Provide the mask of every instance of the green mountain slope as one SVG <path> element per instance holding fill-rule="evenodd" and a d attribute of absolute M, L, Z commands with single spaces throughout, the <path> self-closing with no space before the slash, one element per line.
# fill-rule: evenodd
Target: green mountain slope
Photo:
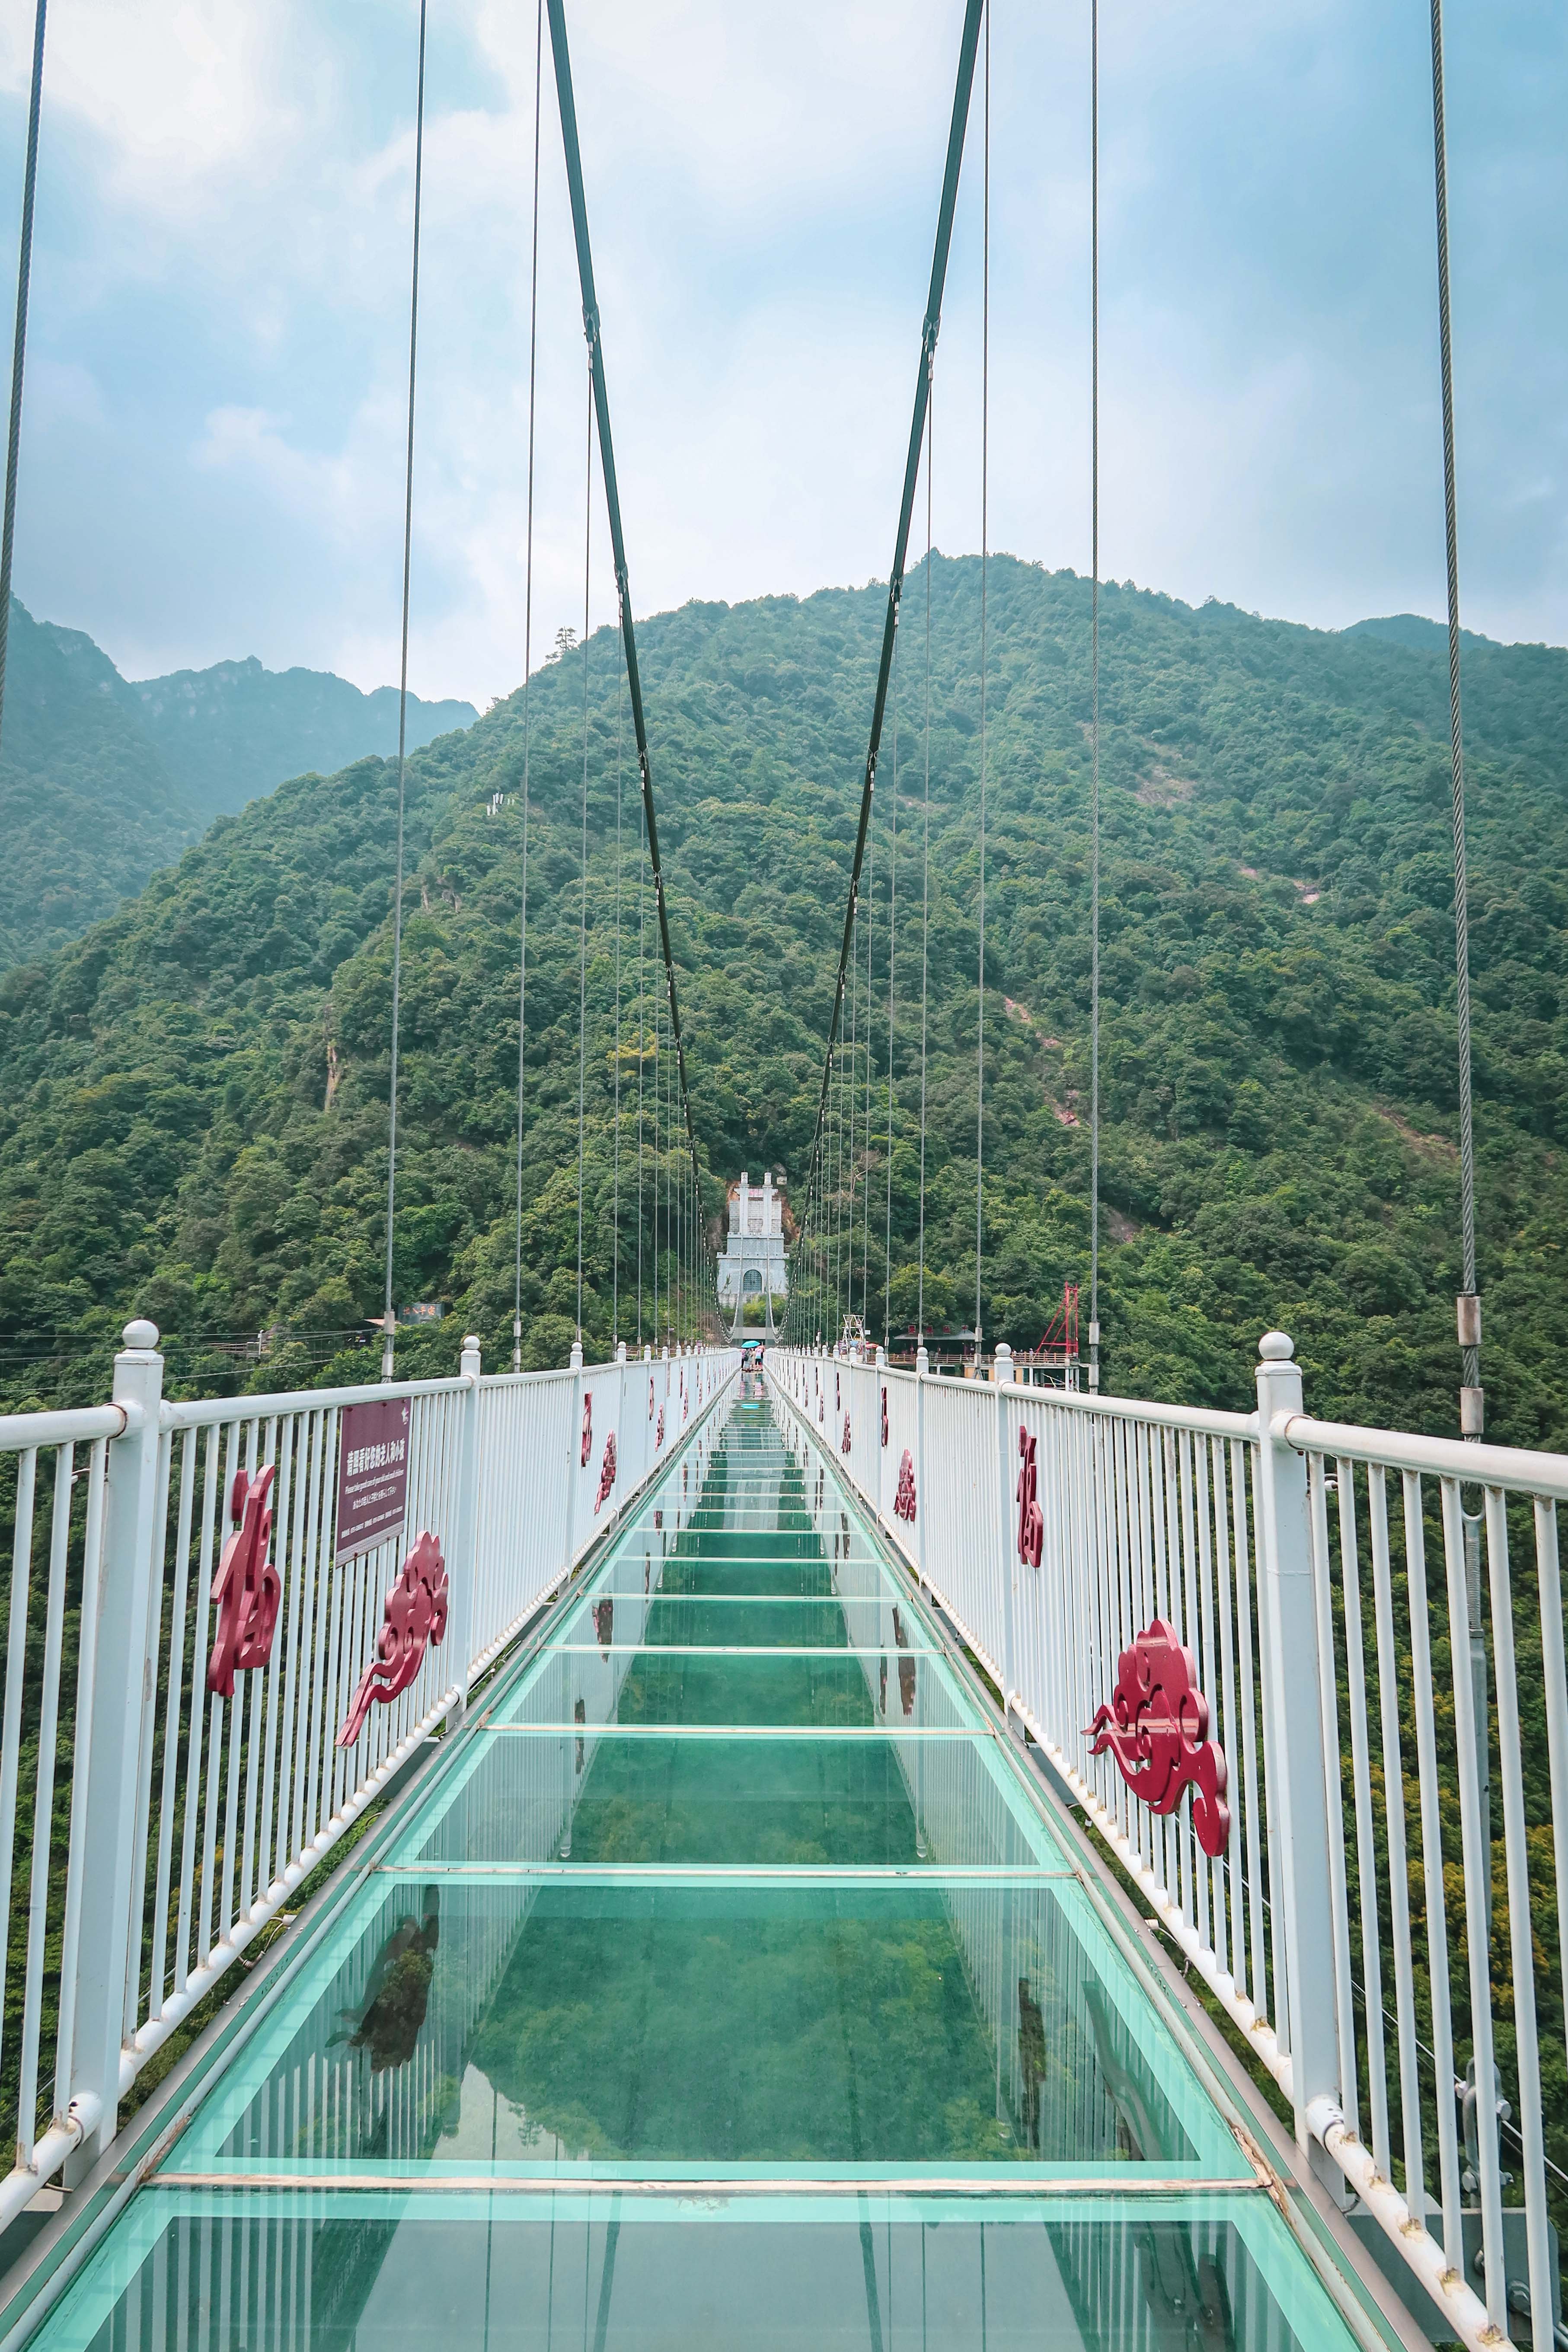
<path fill-rule="evenodd" d="M 354 758 L 396 748 L 397 695 L 391 688 L 368 695 L 337 677 L 301 670 L 270 674 L 253 659 L 132 685 L 85 633 L 37 622 L 13 598 L 0 760 L 0 817 L 8 853 L 0 875 L 0 971 L 60 946 L 113 910 L 199 836 L 213 817 L 309 769 L 330 773 Z M 472 721 L 473 709 L 464 702 L 425 703 L 409 697 L 410 740 L 417 746 Z"/>
<path fill-rule="evenodd" d="M 1457 1201 L 1444 656 L 1368 635 L 1328 635 L 1110 586 L 1102 598 L 1107 1374 L 1121 1391 L 1245 1403 L 1258 1333 L 1276 1322 L 1295 1333 L 1317 1411 L 1440 1428 L 1453 1424 Z M 13 1393 L 98 1392 L 117 1322 L 139 1307 L 171 1332 L 182 1383 L 303 1376 L 379 1306 L 395 791 L 388 766 L 366 761 L 228 817 L 119 916 L 0 991 L 0 1048 L 13 1079 L 0 1110 L 0 1316 Z M 810 1137 L 883 603 L 876 587 L 657 615 L 639 630 L 697 1118 L 714 1181 L 773 1161 L 799 1184 Z M 1000 558 L 990 584 L 984 1323 L 1026 1346 L 1087 1262 L 1088 583 Z M 1521 1443 L 1567 1443 L 1563 936 L 1568 919 L 1567 654 L 1480 646 L 1468 656 L 1481 1251 L 1491 1433 Z M 495 1360 L 510 1341 L 521 693 L 412 762 L 396 1294 L 449 1301 L 454 1315 L 405 1360 L 444 1364 L 473 1327 Z M 933 564 L 927 1312 L 968 1319 L 973 1294 L 979 564 Z M 582 676 L 577 659 L 534 678 L 524 1304 L 531 1360 L 563 1353 L 575 1298 L 578 847 Z M 612 637 L 592 641 L 585 1318 L 591 1346 L 608 1341 L 615 1265 L 615 777 L 624 773 L 619 1281 L 623 1333 L 636 1327 L 636 785 Z M 917 1216 L 924 577 L 908 590 L 898 692 L 898 891 L 890 1295 L 895 1321 L 910 1311 Z M 887 924 L 894 751 L 889 735 L 874 837 L 870 1321 L 880 1327 L 885 1204 Z M 221 1352 L 236 1334 L 278 1325 L 289 1335 L 260 1371 Z"/>
<path fill-rule="evenodd" d="M 237 809 L 283 779 L 310 771 L 328 774 L 366 755 L 396 753 L 399 693 L 390 686 L 366 693 L 337 676 L 295 667 L 282 673 L 268 672 L 254 656 L 141 682 L 132 688 L 148 733 L 171 773 L 182 784 L 205 819 Z M 443 733 L 468 726 L 479 714 L 466 700 L 426 701 L 408 697 L 407 744 L 416 750 Z"/>

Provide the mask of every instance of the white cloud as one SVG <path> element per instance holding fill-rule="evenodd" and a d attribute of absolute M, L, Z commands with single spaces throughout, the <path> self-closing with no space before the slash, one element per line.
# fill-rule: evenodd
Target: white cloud
<path fill-rule="evenodd" d="M 150 12 L 77 0 L 52 23 L 18 572 L 21 593 L 143 669 L 240 653 L 339 667 L 370 686 L 396 671 L 416 8 L 349 0 L 163 0 Z M 1442 594 L 1424 26 L 1319 0 L 1252 11 L 1134 1 L 1103 16 L 1104 564 L 1118 576 L 1331 624 L 1404 604 L 1436 611 Z M 729 0 L 583 0 L 571 12 L 579 111 L 636 606 L 861 580 L 886 571 L 902 461 L 960 13 L 958 0 L 737 10 Z M 517 681 L 522 640 L 533 10 L 458 0 L 431 16 L 412 672 L 419 690 L 486 699 Z M 1542 0 L 1449 25 L 1466 616 L 1498 634 L 1568 637 L 1568 329 L 1558 297 L 1568 226 L 1559 124 L 1568 88 L 1568 36 Z M 1004 7 L 993 55 L 992 542 L 1050 562 L 1088 562 L 1085 26 Z M 546 41 L 534 646 L 581 611 L 584 344 Z M 936 530 L 944 548 L 979 541 L 978 92 L 938 365 Z M 0 0 L 0 124 L 20 139 L 30 5 Z"/>

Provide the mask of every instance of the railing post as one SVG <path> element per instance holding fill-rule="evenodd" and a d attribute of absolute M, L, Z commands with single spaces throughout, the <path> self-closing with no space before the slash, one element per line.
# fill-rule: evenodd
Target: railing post
<path fill-rule="evenodd" d="M 457 1523 L 455 1540 L 457 1572 L 454 1588 L 454 1654 L 458 1669 L 460 1697 L 447 1719 L 453 1727 L 464 1718 L 468 1702 L 470 1668 L 476 1647 L 475 1635 L 479 1541 L 479 1431 L 481 1360 L 480 1340 L 475 1334 L 464 1338 L 458 1372 L 469 1383 L 461 1402 Z"/>
<path fill-rule="evenodd" d="M 875 1355 L 876 1385 L 875 1412 L 877 1475 L 875 1501 L 879 1524 L 882 1524 L 885 1509 L 886 1456 L 888 1449 L 882 1443 L 883 1396 L 887 1386 L 888 1360 L 885 1347 L 878 1346 Z"/>
<path fill-rule="evenodd" d="M 1267 1641 L 1265 1702 L 1272 1719 L 1269 1850 L 1277 1856 L 1283 1882 L 1270 1893 L 1283 1906 L 1287 1985 L 1279 2024 L 1288 2025 L 1296 2137 L 1304 2152 L 1312 2153 L 1306 2110 L 1319 2097 L 1341 2100 L 1327 1793 L 1316 1611 L 1312 1573 L 1308 1475 L 1305 1460 L 1278 1432 L 1303 1409 L 1302 1381 L 1289 1336 L 1271 1331 L 1261 1338 L 1257 1374 L 1259 1436 L 1258 1597 Z M 1338 2168 L 1324 2156 L 1324 2179 L 1338 2184 Z"/>
<path fill-rule="evenodd" d="M 929 1353 L 922 1340 L 917 1346 L 916 1502 L 916 1549 L 919 1578 L 922 1586 L 930 1590 L 930 1580 L 927 1574 L 926 1528 L 928 1507 L 925 1441 L 926 1412 L 926 1386 L 929 1374 Z"/>
<path fill-rule="evenodd" d="M 570 1368 L 574 1375 L 572 1394 L 573 1401 L 567 1457 L 566 1567 L 570 1567 L 576 1558 L 581 1486 L 580 1462 L 581 1430 L 584 1391 L 583 1346 L 580 1339 L 574 1339 L 570 1354 Z"/>
<path fill-rule="evenodd" d="M 151 1592 L 162 1562 L 153 1559 L 163 1371 L 156 1326 L 135 1319 L 124 1327 L 124 1349 L 114 1358 L 112 1400 L 128 1410 L 128 1427 L 109 1447 L 102 1566 L 97 1624 L 80 1629 L 82 1642 L 93 1641 L 95 1661 L 90 1717 L 70 2100 L 96 2105 L 96 2122 L 67 2162 L 68 2186 L 82 2179 L 115 2134 L 131 1951 L 139 1948 L 142 1890 L 132 1885 L 142 1723 L 154 1663 L 147 1655 Z"/>
<path fill-rule="evenodd" d="M 999 1341 L 994 1352 L 994 1379 L 996 1405 L 999 1518 L 999 1556 L 1003 1578 L 1002 1666 L 1005 1722 L 1011 1726 L 1011 1703 L 1017 1687 L 1015 1651 L 1016 1549 L 1013 1538 L 1013 1493 L 1015 1475 L 1008 1440 L 1010 1421 L 1006 1391 L 1015 1378 L 1010 1344 Z"/>

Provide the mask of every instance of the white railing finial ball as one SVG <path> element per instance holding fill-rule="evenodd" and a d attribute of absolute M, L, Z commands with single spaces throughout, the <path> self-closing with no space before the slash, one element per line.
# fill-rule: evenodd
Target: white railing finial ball
<path fill-rule="evenodd" d="M 152 1350 L 157 1348 L 160 1336 L 158 1328 L 153 1321 L 143 1318 L 135 1318 L 123 1326 L 122 1338 L 124 1346 L 129 1349 Z"/>
<path fill-rule="evenodd" d="M 1263 1360 L 1271 1362 L 1290 1360 L 1294 1354 L 1294 1343 L 1290 1337 L 1283 1332 L 1276 1330 L 1265 1333 L 1258 1342 L 1258 1354 Z"/>

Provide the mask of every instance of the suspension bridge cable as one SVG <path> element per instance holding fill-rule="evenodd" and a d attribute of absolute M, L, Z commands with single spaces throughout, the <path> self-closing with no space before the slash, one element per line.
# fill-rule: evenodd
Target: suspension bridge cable
<path fill-rule="evenodd" d="M 522 702 L 523 737 L 521 887 L 521 915 L 513 1338 L 512 1370 L 521 1370 L 524 1097 L 525 1094 L 526 1001 L 530 806 L 531 624 L 536 434 L 538 282 L 543 0 L 538 0 L 536 14 L 535 90 L 531 254 L 530 347 L 527 506 L 525 553 L 525 634 Z"/>
<path fill-rule="evenodd" d="M 917 1353 L 924 1339 L 923 1298 L 925 1267 L 925 1236 L 930 870 L 929 863 L 930 828 L 932 529 L 932 495 L 934 404 L 928 397 L 926 436 L 927 534 L 925 567 L 921 941 L 920 1091 L 920 1118 Z M 934 354 L 928 356 L 927 368 L 933 372 Z"/>
<path fill-rule="evenodd" d="M 390 1381 L 394 1371 L 395 1325 L 393 1294 L 402 925 L 405 853 L 406 763 L 406 719 L 419 269 L 427 0 L 420 0 L 411 277 L 399 703 L 396 870 L 394 912 L 394 947 L 390 1066 L 384 1337 L 382 1379 Z"/>
<path fill-rule="evenodd" d="M 974 1341 L 977 1370 L 981 1360 L 982 1328 L 981 1300 L 983 1233 L 985 901 L 986 866 L 988 589 L 988 533 L 990 129 L 991 13 L 988 0 L 985 7 L 983 81 L 982 460 L 981 674 L 980 678 L 980 761 L 977 1074 Z"/>
<path fill-rule="evenodd" d="M 1090 13 L 1091 517 L 1091 897 L 1090 1119 L 1090 1265 L 1089 1335 L 1090 1391 L 1098 1391 L 1100 1382 L 1099 1289 L 1100 1249 L 1100 591 L 1099 307 L 1100 287 L 1099 226 L 1099 94 L 1098 0 L 1091 0 Z"/>
<path fill-rule="evenodd" d="M 644 814 L 664 966 L 675 1070 L 672 1083 L 678 1087 L 686 1149 L 699 1188 L 700 1174 L 691 1108 L 654 799 L 651 765 L 615 458 L 567 36 L 562 0 L 546 0 L 578 268 L 584 331 L 589 349 L 593 406 L 597 424 L 600 459 L 626 672 L 628 699 L 638 761 Z"/>
<path fill-rule="evenodd" d="M 3 526 L 0 530 L 0 722 L 3 719 L 7 655 L 24 372 L 29 303 L 47 7 L 47 0 L 37 0 L 35 23 L 17 277 Z"/>
<path fill-rule="evenodd" d="M 966 0 L 966 5 L 917 379 L 899 520 L 889 575 L 888 598 L 854 853 L 809 1166 L 808 1213 L 816 1194 L 836 1042 L 839 1036 L 854 924 L 889 692 L 892 657 L 904 582 L 905 558 L 918 479 L 931 379 L 930 363 L 940 334 L 941 313 L 984 0 Z M 552 21 L 561 0 L 551 0 Z"/>
<path fill-rule="evenodd" d="M 1459 1117 L 1462 1291 L 1458 1306 L 1461 1363 L 1460 1425 L 1462 1434 L 1479 1439 L 1483 1431 L 1484 1392 L 1479 1382 L 1480 1313 L 1477 1288 L 1470 988 L 1468 934 L 1468 880 L 1460 686 L 1461 636 L 1459 609 L 1454 416 L 1453 408 L 1446 136 L 1441 0 L 1430 0 L 1431 54 L 1444 486 L 1451 767 L 1451 818 L 1453 845 Z"/>
<path fill-rule="evenodd" d="M 871 1210 L 872 1140 L 872 1052 L 874 921 L 874 828 L 868 840 L 866 897 L 867 966 L 865 1042 L 865 1163 L 862 1259 L 862 1331 L 869 1331 L 869 1249 Z M 894 792 L 896 795 L 896 720 L 895 717 Z"/>
<path fill-rule="evenodd" d="M 638 860 L 637 1091 L 637 1347 L 640 1354 L 643 1343 L 644 1294 L 644 1231 L 645 1211 L 644 1167 L 645 1134 L 644 1089 L 646 1046 L 645 938 L 647 879 L 646 869 L 646 845 L 639 821 Z"/>
<path fill-rule="evenodd" d="M 621 951 L 622 825 L 625 696 L 624 649 L 623 644 L 618 686 L 616 775 L 616 824 L 614 1082 L 614 1164 L 612 1340 L 619 1346 L 618 1292 L 620 1260 L 621 1029 Z"/>
<path fill-rule="evenodd" d="M 577 1162 L 576 1337 L 579 1344 L 583 1338 L 584 1192 L 584 1187 L 586 996 L 586 923 L 588 862 L 587 816 L 590 739 L 589 661 L 594 408 L 592 379 L 589 375 L 585 459 L 584 623 L 582 644 L 583 739 L 581 807 L 579 952 L 579 1093 L 577 1111 Z"/>
<path fill-rule="evenodd" d="M 899 684 L 897 647 L 892 685 L 892 774 L 889 887 L 888 1005 L 888 1085 L 886 1196 L 884 1250 L 884 1350 L 890 1347 L 891 1212 L 894 1136 L 894 1051 L 897 865 L 897 829 L 899 801 Z"/>

